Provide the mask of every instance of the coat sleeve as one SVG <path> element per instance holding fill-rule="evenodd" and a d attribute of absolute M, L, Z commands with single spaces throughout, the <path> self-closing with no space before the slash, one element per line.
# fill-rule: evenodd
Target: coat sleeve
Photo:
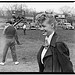
<path fill-rule="evenodd" d="M 63 51 L 61 52 L 67 55 L 70 56 L 70 54 L 68 46 L 63 42 L 59 42 L 56 44 L 58 49 L 61 51 Z"/>
<path fill-rule="evenodd" d="M 62 42 L 58 42 L 60 43 L 57 43 L 56 47 L 56 51 L 59 63 L 60 63 L 61 67 L 63 72 L 73 72 L 73 65 L 71 61 L 70 62 L 70 58 L 69 54 L 70 56 L 69 50 L 66 44 Z"/>

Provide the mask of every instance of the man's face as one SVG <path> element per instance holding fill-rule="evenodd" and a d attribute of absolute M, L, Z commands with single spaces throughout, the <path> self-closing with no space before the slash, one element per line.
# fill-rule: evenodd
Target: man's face
<path fill-rule="evenodd" d="M 48 35 L 46 34 L 51 33 L 52 29 L 51 25 L 49 23 L 48 25 L 48 20 L 50 19 L 45 20 L 42 24 L 42 27 L 39 29 L 43 31 L 43 35 Z"/>

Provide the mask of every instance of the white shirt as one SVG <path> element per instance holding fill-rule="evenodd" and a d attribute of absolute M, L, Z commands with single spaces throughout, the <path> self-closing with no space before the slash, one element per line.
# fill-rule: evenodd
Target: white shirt
<path fill-rule="evenodd" d="M 24 24 L 23 29 L 26 29 L 26 25 L 25 26 Z"/>
<path fill-rule="evenodd" d="M 47 50 L 48 49 L 44 48 L 41 54 L 41 61 L 43 65 L 43 59 L 47 51 Z M 50 45 L 51 40 L 54 33 L 54 31 L 48 38 L 46 35 L 45 40 L 47 40 L 49 45 Z"/>

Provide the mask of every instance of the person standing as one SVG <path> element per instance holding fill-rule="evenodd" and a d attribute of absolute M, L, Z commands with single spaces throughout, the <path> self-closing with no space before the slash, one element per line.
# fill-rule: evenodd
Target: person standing
<path fill-rule="evenodd" d="M 39 29 L 43 31 L 43 35 L 47 36 L 45 37 L 45 41 L 43 45 L 41 47 L 37 55 L 37 60 L 39 68 L 39 72 L 73 72 L 73 66 L 71 60 L 70 62 L 69 50 L 67 46 L 64 42 L 60 41 L 56 32 L 56 21 L 54 17 L 52 16 L 47 17 L 49 16 L 47 16 L 42 23 L 42 27 Z"/>
<path fill-rule="evenodd" d="M 26 21 L 23 26 L 24 35 L 26 35 L 26 23 L 27 25 Z"/>
<path fill-rule="evenodd" d="M 16 50 L 15 45 L 15 40 L 18 42 L 17 35 L 17 34 L 16 30 L 12 24 L 11 22 L 10 24 L 9 24 L 5 27 L 3 31 L 4 39 L 4 46 L 3 50 L 2 63 L 1 61 L 0 65 L 5 65 L 5 62 L 8 49 L 10 48 L 12 57 L 13 59 L 13 61 L 15 65 L 19 64 L 19 62 L 17 60 Z M 17 45 L 18 44 L 20 43 L 17 43 Z"/>

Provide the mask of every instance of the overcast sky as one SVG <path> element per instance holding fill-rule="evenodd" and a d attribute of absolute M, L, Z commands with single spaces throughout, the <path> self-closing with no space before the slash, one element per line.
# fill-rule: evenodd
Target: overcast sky
<path fill-rule="evenodd" d="M 28 2 L 24 3 L 11 3 L 13 2 L 9 3 L 1 3 L 0 1 L 0 7 L 4 7 L 2 6 L 9 7 L 10 5 L 17 4 L 26 4 L 28 8 L 32 8 L 36 10 L 37 11 L 44 11 L 50 9 L 54 10 L 55 12 L 59 12 L 59 9 L 64 6 L 68 6 L 73 7 L 75 8 L 75 3 L 71 2 L 62 2 L 64 3 L 60 2 L 59 3 L 57 2 L 52 2 L 54 3 L 50 2 L 45 2 L 47 3 L 43 2 L 45 3 L 38 2 L 40 3 L 34 2 L 36 3 L 30 2 L 26 3 Z"/>

